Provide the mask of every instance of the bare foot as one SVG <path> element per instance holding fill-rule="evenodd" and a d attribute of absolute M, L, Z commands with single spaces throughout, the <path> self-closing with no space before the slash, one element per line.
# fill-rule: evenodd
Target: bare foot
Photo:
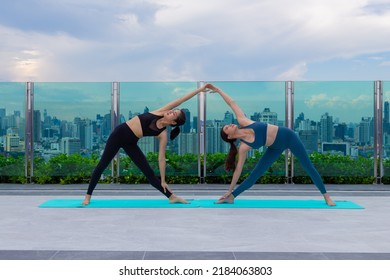
<path fill-rule="evenodd" d="M 215 204 L 222 204 L 226 203 L 229 204 L 233 204 L 234 202 L 234 197 L 231 193 L 229 196 L 225 198 L 220 198 L 217 202 L 216 200 Z"/>
<path fill-rule="evenodd" d="M 173 194 L 169 197 L 169 203 L 173 204 L 176 203 L 189 204 L 189 202 L 184 199 L 181 198 Z"/>
<path fill-rule="evenodd" d="M 336 203 L 332 201 L 332 200 L 329 195 L 329 194 L 326 193 L 322 196 L 324 196 L 325 201 L 328 206 L 336 206 Z"/>
<path fill-rule="evenodd" d="M 83 200 L 82 205 L 86 206 L 87 205 L 89 204 L 91 199 L 91 195 L 86 195 L 84 201 Z"/>

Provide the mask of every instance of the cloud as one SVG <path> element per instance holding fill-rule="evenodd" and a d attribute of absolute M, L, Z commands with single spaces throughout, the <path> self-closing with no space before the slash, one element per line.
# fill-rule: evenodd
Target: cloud
<path fill-rule="evenodd" d="M 286 71 L 282 73 L 275 78 L 278 80 L 304 80 L 305 75 L 308 69 L 307 66 L 308 65 L 304 62 L 300 63 L 299 63 Z"/>
<path fill-rule="evenodd" d="M 379 57 L 378 53 L 390 53 L 390 47 L 386 38 L 390 38 L 390 7 L 386 1 L 360 0 L 341 1 L 337 0 L 295 0 L 293 10 L 290 1 L 214 0 L 153 0 L 145 1 L 137 0 L 115 1 L 102 0 L 92 1 L 65 0 L 58 2 L 46 0 L 22 0 L 4 3 L 0 12 L 0 35 L 3 43 L 0 47 L 0 61 L 4 67 L 0 71 L 0 80 L 22 81 L 29 79 L 44 81 L 101 81 L 113 80 L 136 81 L 155 81 L 196 79 L 219 80 L 305 80 L 320 61 L 349 60 L 364 55 L 368 57 Z M 382 70 L 387 62 L 372 58 Z M 370 79 L 373 71 L 363 73 Z"/>
<path fill-rule="evenodd" d="M 344 96 L 345 97 L 337 96 L 331 96 L 324 93 L 313 95 L 308 99 L 304 100 L 304 104 L 311 109 L 316 108 L 320 108 L 336 110 L 339 109 L 343 110 L 350 109 L 367 108 L 372 102 L 372 97 L 363 94 L 356 97 L 350 100 Z"/>

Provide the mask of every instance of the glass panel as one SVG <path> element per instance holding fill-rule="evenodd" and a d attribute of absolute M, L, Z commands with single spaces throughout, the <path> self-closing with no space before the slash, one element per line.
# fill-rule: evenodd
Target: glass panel
<path fill-rule="evenodd" d="M 295 122 L 294 128 L 302 140 L 315 166 L 326 183 L 372 183 L 374 172 L 373 151 L 374 135 L 373 104 L 374 100 L 374 89 L 373 82 L 294 82 L 294 89 Z M 295 157 L 294 174 L 294 183 L 311 183 L 310 179 Z"/>
<path fill-rule="evenodd" d="M 1 101 L 0 110 L 0 183 L 26 183 L 25 172 L 25 129 L 26 125 L 25 114 L 25 96 L 26 88 L 25 83 L 16 83 L 0 82 L 0 97 Z"/>
<path fill-rule="evenodd" d="M 105 142 L 111 131 L 111 83 L 35 83 L 34 98 L 33 137 L 35 157 L 34 162 L 34 181 L 40 183 L 75 183 L 88 182 L 91 174 L 104 147 Z M 111 164 L 104 173 L 105 177 L 111 175 Z"/>
<path fill-rule="evenodd" d="M 384 104 L 383 109 L 384 107 L 383 118 L 383 162 L 384 170 L 383 183 L 388 184 L 390 183 L 390 157 L 389 159 L 390 151 L 390 104 L 390 81 L 384 81 L 383 84 L 383 100 Z"/>
<path fill-rule="evenodd" d="M 240 107 L 250 119 L 269 123 L 281 126 L 285 126 L 285 82 L 214 82 L 216 86 L 222 89 L 234 99 Z M 220 129 L 226 124 L 238 123 L 230 107 L 225 103 L 220 95 L 214 93 L 207 95 L 206 152 L 207 150 L 207 182 L 226 183 L 230 182 L 231 173 L 227 174 L 224 168 L 224 162 L 230 146 L 220 138 Z M 284 183 L 285 179 L 285 157 L 284 153 L 272 166 L 265 175 L 258 179 L 258 183 Z M 259 160 L 264 151 L 264 147 L 257 150 L 250 150 L 239 182 L 246 178 L 255 165 Z"/>
<path fill-rule="evenodd" d="M 168 140 L 166 155 L 167 162 L 166 169 L 167 181 L 170 183 L 181 183 L 198 182 L 198 149 L 197 116 L 198 112 L 197 105 L 197 96 L 196 96 L 182 104 L 179 108 L 186 111 L 186 124 L 181 127 L 181 132 L 177 138 L 172 141 Z M 145 112 L 151 112 L 160 108 L 170 102 L 196 89 L 198 84 L 192 82 L 129 82 L 120 84 L 120 92 L 121 124 L 135 116 Z M 120 152 L 120 181 L 127 183 L 147 183 L 146 179 L 125 153 L 122 149 Z M 139 140 L 138 145 L 146 156 L 149 163 L 154 170 L 156 175 L 159 176 L 158 160 L 159 142 L 157 138 L 153 137 L 144 137 Z M 187 176 L 186 180 L 182 181 L 181 176 Z M 168 127 L 168 135 L 172 128 Z"/>

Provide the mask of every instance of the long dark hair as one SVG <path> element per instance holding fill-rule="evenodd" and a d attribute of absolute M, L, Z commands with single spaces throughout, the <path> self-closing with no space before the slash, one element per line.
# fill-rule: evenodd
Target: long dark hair
<path fill-rule="evenodd" d="M 186 116 L 184 111 L 182 110 L 180 110 L 181 114 L 179 114 L 176 120 L 175 119 L 176 124 L 171 126 L 175 128 L 173 128 L 170 133 L 170 140 L 174 140 L 179 134 L 180 133 L 180 129 L 179 126 L 183 125 L 186 121 Z"/>
<path fill-rule="evenodd" d="M 230 144 L 230 149 L 228 154 L 225 160 L 225 170 L 228 171 L 234 171 L 236 167 L 236 156 L 238 152 L 237 148 L 235 144 L 235 143 L 237 139 L 229 139 L 227 134 L 223 131 L 223 127 L 220 134 L 222 139 L 226 142 Z"/>

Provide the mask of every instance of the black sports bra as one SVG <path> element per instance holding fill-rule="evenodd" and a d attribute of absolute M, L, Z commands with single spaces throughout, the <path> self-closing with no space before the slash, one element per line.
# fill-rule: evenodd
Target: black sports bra
<path fill-rule="evenodd" d="M 163 131 L 167 128 L 166 127 L 160 128 L 162 129 L 157 128 L 156 121 L 164 117 L 162 116 L 158 116 L 148 112 L 149 113 L 145 113 L 138 115 L 141 124 L 143 135 L 144 136 L 157 136 Z"/>

